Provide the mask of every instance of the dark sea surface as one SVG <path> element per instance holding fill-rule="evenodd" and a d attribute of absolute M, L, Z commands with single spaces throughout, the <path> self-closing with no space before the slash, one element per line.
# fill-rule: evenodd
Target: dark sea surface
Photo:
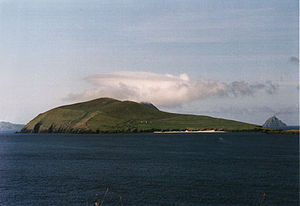
<path fill-rule="evenodd" d="M 163 134 L 140 133 L 136 134 L 71 135 L 67 134 L 0 134 L 0 205 L 23 206 L 59 205 L 76 206 L 94 205 L 95 200 L 103 199 L 107 187 L 110 187 L 102 205 L 154 205 L 186 206 L 197 205 L 222 205 L 226 206 L 235 205 L 276 205 L 280 206 L 289 205 L 297 206 L 299 202 L 299 141 L 297 135 L 288 135 L 253 133 Z"/>
<path fill-rule="evenodd" d="M 299 130 L 300 128 L 299 126 L 288 126 L 284 128 L 281 129 L 286 130 Z"/>

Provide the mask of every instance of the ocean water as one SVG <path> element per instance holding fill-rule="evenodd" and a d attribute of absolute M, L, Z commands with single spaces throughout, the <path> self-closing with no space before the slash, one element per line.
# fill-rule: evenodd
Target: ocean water
<path fill-rule="evenodd" d="M 287 135 L 252 133 L 172 134 L 162 134 L 142 133 L 136 134 L 71 135 L 67 134 L 0 134 L 0 206 L 6 206 L 31 205 L 35 206 L 48 205 L 67 205 L 77 206 L 94 205 L 95 201 L 104 199 L 103 206 L 114 205 L 168 205 L 172 206 L 213 205 L 279 205 L 299 205 L 299 141 L 297 135 Z"/>
<path fill-rule="evenodd" d="M 284 128 L 282 129 L 284 130 L 299 130 L 300 128 L 300 126 L 288 126 Z"/>

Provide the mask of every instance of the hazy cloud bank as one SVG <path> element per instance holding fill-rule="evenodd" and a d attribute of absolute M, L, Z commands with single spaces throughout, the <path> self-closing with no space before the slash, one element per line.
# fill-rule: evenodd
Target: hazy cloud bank
<path fill-rule="evenodd" d="M 279 87 L 271 82 L 252 84 L 242 81 L 236 81 L 231 83 L 227 83 L 202 79 L 194 80 L 184 73 L 177 76 L 169 74 L 160 74 L 148 72 L 114 72 L 112 73 L 100 74 L 87 77 L 84 79 L 95 87 L 82 93 L 70 94 L 66 100 L 79 101 L 89 100 L 102 97 L 110 97 L 123 100 L 130 100 L 139 102 L 144 101 L 153 103 L 158 106 L 163 106 L 168 107 L 181 105 L 183 103 L 199 100 L 214 96 L 221 97 L 228 97 L 251 96 L 260 91 L 263 91 L 269 94 L 273 94 L 277 89 Z"/>
<path fill-rule="evenodd" d="M 203 111 L 200 112 L 203 113 L 222 114 L 231 114 L 235 115 L 236 114 L 241 115 L 248 116 L 252 114 L 258 113 L 268 115 L 267 117 L 274 115 L 284 116 L 287 115 L 297 115 L 299 112 L 299 108 L 296 106 L 289 106 L 277 108 L 275 108 L 267 106 L 244 107 L 240 106 L 230 106 L 226 107 L 222 106 L 215 110 Z"/>
<path fill-rule="evenodd" d="M 290 62 L 298 64 L 299 62 L 299 58 L 293 56 L 291 57 L 290 58 Z"/>
<path fill-rule="evenodd" d="M 299 125 L 299 108 L 297 105 L 291 106 L 287 105 L 285 106 L 281 105 L 280 107 L 272 106 L 268 106 L 258 105 L 254 106 L 238 105 L 224 105 L 217 106 L 213 105 L 203 109 L 200 107 L 197 112 L 199 114 L 220 117 L 228 119 L 232 119 L 240 121 L 244 121 L 248 122 L 262 125 L 269 117 L 275 115 L 284 122 L 290 125 Z M 189 113 L 196 113 L 193 111 Z"/>

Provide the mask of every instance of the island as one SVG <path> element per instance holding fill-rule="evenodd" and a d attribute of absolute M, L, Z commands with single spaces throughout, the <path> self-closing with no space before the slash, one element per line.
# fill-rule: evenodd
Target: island
<path fill-rule="evenodd" d="M 26 125 L 20 124 L 13 124 L 15 123 L 1 121 L 0 124 L 0 133 L 14 133 L 19 131 Z"/>
<path fill-rule="evenodd" d="M 151 103 L 139 103 L 131 101 L 122 101 L 110 98 L 101 98 L 93 100 L 55 108 L 40 114 L 28 123 L 21 131 L 25 133 L 123 133 L 146 132 L 156 132 L 179 131 L 206 131 L 210 132 L 215 131 L 260 131 L 264 130 L 261 126 L 242 122 L 200 115 L 180 114 L 172 113 L 161 111 Z"/>
<path fill-rule="evenodd" d="M 283 122 L 280 120 L 274 115 L 275 116 L 273 116 L 266 120 L 266 122 L 261 126 L 264 128 L 280 129 L 287 127 L 287 125 Z"/>
<path fill-rule="evenodd" d="M 298 129 L 292 129 L 289 127 L 283 122 L 274 115 L 268 119 L 267 118 L 266 122 L 261 126 L 267 130 L 262 130 L 266 133 L 270 133 L 285 134 L 294 135 L 298 135 L 300 134 L 300 130 Z"/>

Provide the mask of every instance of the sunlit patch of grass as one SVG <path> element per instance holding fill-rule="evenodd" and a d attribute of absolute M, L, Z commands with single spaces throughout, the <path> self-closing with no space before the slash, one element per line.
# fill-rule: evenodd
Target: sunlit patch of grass
<path fill-rule="evenodd" d="M 265 202 L 266 198 L 266 193 L 264 191 L 263 196 L 260 202 L 259 206 L 263 206 Z"/>
<path fill-rule="evenodd" d="M 96 206 L 103 206 L 106 198 L 108 194 L 110 191 L 109 187 L 107 187 L 102 199 L 103 200 L 99 199 L 94 202 L 94 205 Z M 117 201 L 115 205 L 119 205 L 123 206 L 123 200 L 122 196 L 118 196 L 119 198 L 118 203 Z M 88 206 L 88 202 L 86 205 Z"/>

